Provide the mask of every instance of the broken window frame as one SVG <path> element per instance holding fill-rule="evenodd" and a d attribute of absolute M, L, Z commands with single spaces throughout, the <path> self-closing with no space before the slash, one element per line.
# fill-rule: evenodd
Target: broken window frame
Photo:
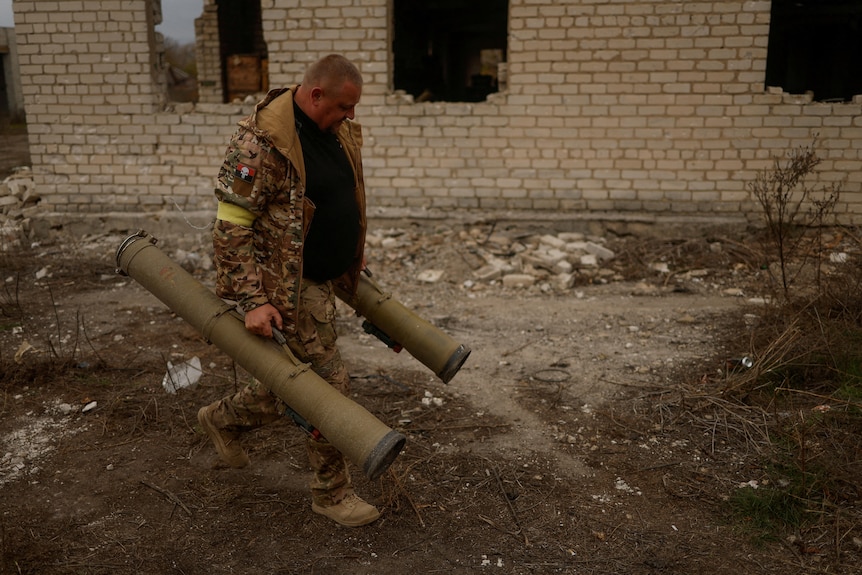
<path fill-rule="evenodd" d="M 415 101 L 478 102 L 505 88 L 505 74 L 508 51 L 508 31 L 509 9 L 508 0 L 477 0 L 468 4 L 457 0 L 433 0 L 421 2 L 414 0 L 392 0 L 391 7 L 392 85 L 395 92 L 403 92 L 413 96 Z"/>
<path fill-rule="evenodd" d="M 765 81 L 766 85 L 780 87 L 785 92 L 793 94 L 812 93 L 816 102 L 838 102 L 851 101 L 853 97 L 862 93 L 862 4 L 857 0 L 772 0 Z"/>

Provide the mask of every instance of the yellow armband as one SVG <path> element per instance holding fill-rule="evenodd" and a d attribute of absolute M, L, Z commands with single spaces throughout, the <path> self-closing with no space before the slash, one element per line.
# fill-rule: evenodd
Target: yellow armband
<path fill-rule="evenodd" d="M 217 219 L 223 220 L 240 226 L 251 227 L 256 217 L 253 213 L 246 209 L 237 205 L 219 201 L 217 211 Z"/>

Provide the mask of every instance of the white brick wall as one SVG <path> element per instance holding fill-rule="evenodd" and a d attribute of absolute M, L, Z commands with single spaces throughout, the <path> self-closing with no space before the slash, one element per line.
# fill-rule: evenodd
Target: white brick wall
<path fill-rule="evenodd" d="M 746 187 L 758 170 L 770 167 L 774 158 L 819 136 L 822 181 L 844 181 L 840 211 L 845 222 L 862 223 L 862 97 L 851 104 L 812 103 L 804 96 L 782 94 L 763 85 L 770 11 L 769 1 L 511 0 L 507 90 L 482 103 L 415 103 L 390 91 L 388 0 L 265 0 L 263 26 L 269 52 L 270 86 L 297 82 L 307 63 L 328 52 L 342 52 L 359 64 L 367 82 L 357 114 L 366 131 L 366 177 L 372 206 L 451 208 L 593 213 L 745 214 L 755 209 Z M 39 192 L 52 209 L 63 212 L 145 211 L 213 208 L 212 181 L 234 122 L 250 110 L 250 106 L 211 104 L 165 106 L 154 73 L 159 71 L 151 0 L 14 1 L 14 9 L 32 158 Z"/>

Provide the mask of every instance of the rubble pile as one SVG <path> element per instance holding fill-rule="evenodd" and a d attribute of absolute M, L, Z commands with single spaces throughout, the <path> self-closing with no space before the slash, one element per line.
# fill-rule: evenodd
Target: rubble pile
<path fill-rule="evenodd" d="M 29 229 L 30 219 L 35 215 L 41 198 L 36 193 L 30 169 L 29 167 L 18 168 L 0 183 L 0 251 L 20 245 L 21 239 Z"/>
<path fill-rule="evenodd" d="M 461 230 L 439 230 L 433 234 L 417 234 L 398 229 L 386 230 L 369 235 L 367 242 L 370 253 L 409 268 L 420 268 L 415 277 L 422 282 L 433 283 L 443 279 L 460 283 L 465 289 L 476 290 L 488 285 L 514 289 L 537 289 L 543 291 L 563 291 L 571 289 L 577 283 L 602 283 L 623 278 L 607 265 L 617 256 L 603 238 L 572 232 L 538 234 L 525 232 L 489 232 L 476 228 Z"/>
<path fill-rule="evenodd" d="M 567 232 L 568 233 L 535 235 L 520 239 L 514 239 L 502 234 L 491 234 L 482 246 L 477 243 L 473 252 L 483 259 L 486 264 L 473 272 L 475 281 L 486 283 L 500 282 L 504 287 L 513 288 L 529 287 L 544 282 L 558 289 L 565 290 L 573 287 L 577 274 L 583 274 L 592 277 L 613 276 L 614 272 L 601 266 L 615 257 L 615 253 L 603 245 L 602 238 L 587 238 L 584 234 Z"/>

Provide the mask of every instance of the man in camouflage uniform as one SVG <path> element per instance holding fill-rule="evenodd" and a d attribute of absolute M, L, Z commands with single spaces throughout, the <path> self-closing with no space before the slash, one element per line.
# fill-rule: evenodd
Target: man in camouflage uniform
<path fill-rule="evenodd" d="M 349 377 L 336 346 L 334 284 L 351 294 L 356 292 L 359 272 L 363 269 L 366 223 L 364 186 L 360 154 L 361 130 L 353 120 L 362 89 L 362 78 L 356 67 L 341 55 L 330 55 L 309 66 L 301 85 L 271 91 L 240 124 L 230 142 L 217 182 L 218 213 L 213 233 L 218 295 L 234 301 L 244 310 L 247 330 L 264 337 L 273 337 L 273 326 L 283 332 L 292 353 L 345 395 L 349 389 Z M 200 409 L 197 418 L 213 442 L 222 461 L 233 467 L 244 467 L 250 460 L 237 439 L 241 433 L 284 417 L 287 406 L 256 381 L 237 393 Z M 355 495 L 343 455 L 323 438 L 312 433 L 307 440 L 307 451 L 314 474 L 311 482 L 312 510 L 347 526 L 363 526 L 379 518 L 378 510 Z"/>

